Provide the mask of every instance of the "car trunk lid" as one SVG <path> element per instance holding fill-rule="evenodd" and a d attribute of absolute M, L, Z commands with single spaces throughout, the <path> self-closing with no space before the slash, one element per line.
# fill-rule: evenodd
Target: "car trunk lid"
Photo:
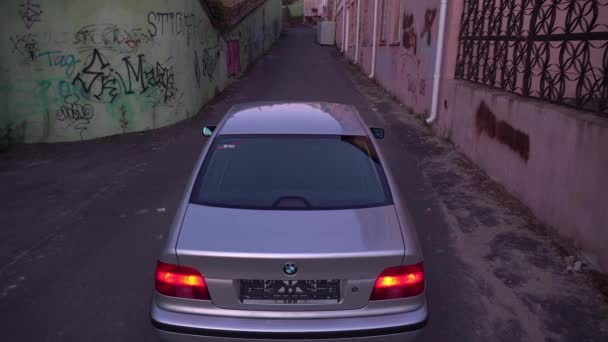
<path fill-rule="evenodd" d="M 239 309 L 255 307 L 262 310 L 276 309 L 277 305 L 254 304 L 242 302 L 241 280 L 280 280 L 287 281 L 310 280 L 340 280 L 340 303 L 319 303 L 311 305 L 288 304 L 292 310 L 315 309 L 357 308 L 367 305 L 375 278 L 386 268 L 400 265 L 405 251 L 398 221 L 393 206 L 387 206 L 345 210 L 249 210 L 204 206 L 191 204 L 187 209 L 176 248 L 179 263 L 199 270 L 208 282 L 213 303 L 218 307 Z M 298 272 L 289 276 L 284 270 L 286 264 L 295 264 Z"/>

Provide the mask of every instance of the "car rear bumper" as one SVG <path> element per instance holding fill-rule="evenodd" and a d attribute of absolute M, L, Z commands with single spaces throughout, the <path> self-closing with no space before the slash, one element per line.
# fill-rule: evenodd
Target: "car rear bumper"
<path fill-rule="evenodd" d="M 414 311 L 388 315 L 329 319 L 265 319 L 222 317 L 188 314 L 169 311 L 159 308 L 153 301 L 151 313 L 151 321 L 163 341 L 213 341 L 218 342 L 291 341 L 296 340 L 301 342 L 310 341 L 400 342 L 417 340 L 427 322 L 428 310 L 426 305 Z"/>

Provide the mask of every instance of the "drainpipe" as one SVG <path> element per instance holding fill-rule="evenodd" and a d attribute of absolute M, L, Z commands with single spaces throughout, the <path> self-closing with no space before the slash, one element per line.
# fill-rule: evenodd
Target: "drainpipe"
<path fill-rule="evenodd" d="M 435 60 L 435 66 L 433 82 L 432 96 L 431 111 L 430 116 L 426 119 L 427 124 L 431 124 L 436 120 L 438 113 L 439 91 L 439 85 L 441 77 L 442 62 L 444 42 L 445 32 L 446 19 L 447 5 L 447 0 L 441 0 L 440 5 L 440 12 L 438 32 L 438 45 L 437 54 Z"/>
<path fill-rule="evenodd" d="M 342 31 L 342 47 L 341 52 L 344 52 L 345 48 L 346 34 L 345 36 L 346 26 L 346 8 L 345 4 L 346 0 L 343 0 L 342 3 L 343 20 Z"/>
<path fill-rule="evenodd" d="M 349 24 L 350 18 L 350 9 L 347 9 L 346 20 L 346 28 L 345 47 L 345 57 L 349 58 L 348 57 L 349 44 L 350 26 L 350 22 Z"/>
<path fill-rule="evenodd" d="M 359 55 L 359 48 L 360 28 L 360 10 L 361 0 L 357 0 L 357 22 L 356 27 L 357 31 L 356 32 L 356 36 L 355 59 L 355 63 L 358 63 Z"/>
<path fill-rule="evenodd" d="M 374 0 L 374 20 L 373 29 L 372 50 L 371 72 L 368 78 L 373 78 L 375 75 L 376 53 L 377 45 L 377 30 L 378 22 L 377 24 L 378 8 L 378 0 Z"/>

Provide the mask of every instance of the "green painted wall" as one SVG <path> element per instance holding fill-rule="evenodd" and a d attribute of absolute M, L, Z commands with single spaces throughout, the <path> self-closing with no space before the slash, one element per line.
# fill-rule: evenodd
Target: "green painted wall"
<path fill-rule="evenodd" d="M 171 124 L 195 115 L 204 104 L 246 70 L 253 60 L 269 49 L 281 33 L 281 0 L 268 0 L 228 32 L 220 32 L 214 28 L 198 0 L 106 0 L 102 1 L 84 0 L 4 0 L 0 5 L 0 39 L 6 46 L 0 52 L 0 144 L 75 141 L 156 128 Z"/>
<path fill-rule="evenodd" d="M 304 14 L 304 6 L 303 8 L 304 1 L 302 0 L 288 5 L 289 12 L 292 17 L 299 17 L 301 18 Z"/>

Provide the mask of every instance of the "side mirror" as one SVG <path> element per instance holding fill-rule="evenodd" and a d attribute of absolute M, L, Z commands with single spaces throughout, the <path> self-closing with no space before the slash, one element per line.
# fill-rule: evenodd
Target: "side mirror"
<path fill-rule="evenodd" d="M 383 139 L 385 135 L 384 129 L 382 128 L 371 127 L 370 129 L 372 133 L 376 139 Z"/>
<path fill-rule="evenodd" d="M 203 136 L 208 137 L 210 137 L 213 133 L 214 129 L 215 131 L 216 126 L 205 126 L 202 131 Z"/>

